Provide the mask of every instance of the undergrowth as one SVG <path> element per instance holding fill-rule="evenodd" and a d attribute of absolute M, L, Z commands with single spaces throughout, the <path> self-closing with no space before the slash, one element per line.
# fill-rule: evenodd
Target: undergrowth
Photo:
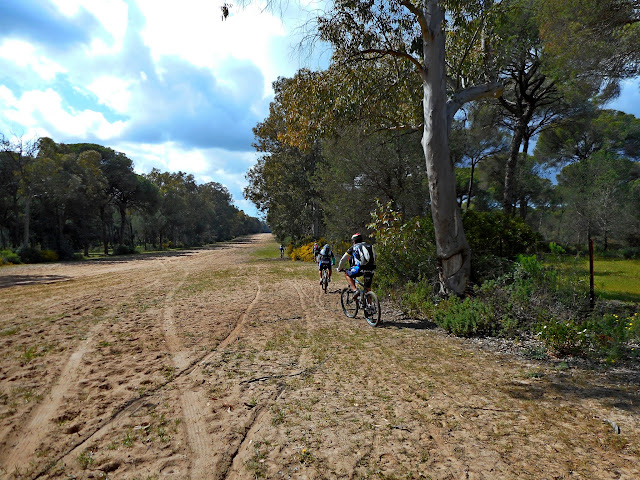
<path fill-rule="evenodd" d="M 589 357 L 614 362 L 619 359 L 640 357 L 640 320 L 637 303 L 599 301 L 594 309 L 590 309 L 588 277 L 578 271 L 581 266 L 562 261 L 563 248 L 553 243 L 548 246 L 550 253 L 544 259 L 532 253 L 533 248 L 538 241 L 537 236 L 521 222 L 506 218 L 501 214 L 482 213 L 465 218 L 465 227 L 472 252 L 472 265 L 476 265 L 473 288 L 465 299 L 438 297 L 433 231 L 429 218 L 416 218 L 406 221 L 388 206 L 379 206 L 371 226 L 376 233 L 376 245 L 379 262 L 376 280 L 379 288 L 409 314 L 431 320 L 452 334 L 462 336 L 537 337 L 551 354 Z"/>

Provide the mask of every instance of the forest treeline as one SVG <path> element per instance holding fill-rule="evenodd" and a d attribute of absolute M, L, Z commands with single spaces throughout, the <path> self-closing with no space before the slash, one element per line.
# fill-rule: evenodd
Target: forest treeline
<path fill-rule="evenodd" d="M 84 143 L 72 144 L 57 143 L 46 137 L 31 141 L 0 136 L 0 247 L 19 251 L 24 260 L 37 259 L 38 251 L 53 251 L 58 258 L 70 258 L 81 251 L 86 257 L 91 249 L 99 249 L 105 253 L 132 253 L 137 246 L 155 248 L 198 246 L 265 230 L 266 225 L 257 218 L 249 217 L 232 204 L 232 198 L 226 187 L 216 182 L 198 184 L 192 175 L 183 172 L 171 173 L 154 169 L 148 174 L 135 174 L 132 161 L 125 154 L 100 145 Z"/>
<path fill-rule="evenodd" d="M 458 112 L 447 121 L 435 124 L 430 129 L 446 131 L 446 145 L 434 145 L 423 121 L 435 111 L 424 111 L 424 89 L 438 95 L 426 82 L 420 52 L 430 52 L 428 42 L 420 40 L 424 17 L 407 2 L 336 2 L 332 11 L 318 18 L 317 38 L 331 43 L 334 53 L 330 67 L 320 71 L 300 70 L 291 78 L 279 78 L 274 84 L 275 96 L 268 117 L 254 128 L 256 148 L 262 157 L 249 172 L 245 194 L 266 216 L 267 222 L 280 239 L 297 243 L 305 239 L 324 237 L 334 241 L 347 239 L 354 231 L 365 231 L 377 204 L 388 205 L 406 220 L 431 215 L 435 220 L 436 240 L 441 223 L 455 225 L 456 210 L 441 199 L 445 195 L 434 186 L 449 180 L 434 174 L 434 165 L 453 164 L 451 200 L 463 216 L 472 210 L 519 217 L 543 238 L 565 245 L 585 246 L 590 236 L 600 249 L 640 247 L 640 120 L 629 114 L 605 108 L 618 95 L 621 80 L 639 75 L 640 55 L 638 49 L 640 13 L 631 1 L 578 2 L 526 0 L 455 2 L 456 7 L 445 10 L 445 2 L 422 2 L 446 13 L 446 109 Z M 467 103 L 453 102 L 468 85 L 487 83 L 484 94 Z M 447 150 L 446 159 L 437 158 L 436 149 Z M 434 191 L 440 197 L 438 206 L 432 202 Z"/>

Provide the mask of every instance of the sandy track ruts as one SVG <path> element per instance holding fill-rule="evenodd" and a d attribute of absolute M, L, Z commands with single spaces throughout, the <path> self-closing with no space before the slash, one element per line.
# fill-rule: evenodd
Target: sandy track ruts
<path fill-rule="evenodd" d="M 14 472 L 17 468 L 28 464 L 30 459 L 34 456 L 36 450 L 42 441 L 54 427 L 53 419 L 61 404 L 64 396 L 68 389 L 70 383 L 77 383 L 77 370 L 84 355 L 87 351 L 101 325 L 95 325 L 76 351 L 71 354 L 56 383 L 47 397 L 38 405 L 28 421 L 23 428 L 11 435 L 10 444 L 17 439 L 17 443 L 1 458 L 5 471 Z"/>
<path fill-rule="evenodd" d="M 120 405 L 107 420 L 102 422 L 88 434 L 82 434 L 82 438 L 65 448 L 66 452 L 51 461 L 49 465 L 79 453 L 80 449 L 106 434 L 110 426 L 138 411 L 147 399 L 161 390 L 170 383 L 185 384 L 185 390 L 189 389 L 188 382 L 192 380 L 187 378 L 197 365 L 211 355 L 211 351 L 189 362 L 189 355 L 186 351 L 174 321 L 174 298 L 187 276 L 187 271 L 182 280 L 171 289 L 162 312 L 164 319 L 161 326 L 169 326 L 169 332 L 165 336 L 174 361 L 174 365 L 178 371 L 174 378 L 160 385 L 140 398 L 134 398 Z M 52 421 L 69 386 L 73 386 L 73 375 L 78 369 L 83 357 L 96 337 L 96 331 L 100 328 L 98 323 L 71 356 L 62 370 L 59 381 L 53 385 L 50 395 L 34 408 L 25 427 L 29 430 L 27 436 L 20 434 L 25 428 L 20 429 L 14 437 L 22 437 L 15 449 L 6 454 L 9 463 L 1 467 L 26 466 L 25 460 L 32 457 L 42 438 L 43 426 L 49 422 L 53 427 L 57 426 Z M 206 426 L 199 419 L 203 410 L 199 397 L 195 392 L 188 391 L 181 400 L 187 419 L 186 425 L 191 439 L 200 439 L 206 431 Z M 233 329 L 223 341 L 223 347 L 234 341 L 249 311 L 257 301 L 261 289 L 258 285 L 255 298 L 236 321 Z M 194 458 L 193 478 L 203 478 L 198 472 L 207 466 L 200 468 L 198 458 L 205 458 L 207 447 L 211 447 L 212 439 L 205 435 L 204 447 L 193 449 L 202 453 L 199 457 Z M 168 272 L 167 259 L 162 259 L 137 263 L 145 266 L 144 270 L 149 271 L 149 266 L 154 271 L 163 270 L 163 274 Z M 208 265 L 233 265 L 236 261 L 226 258 L 226 254 L 218 255 L 207 255 Z M 46 474 L 50 467 L 33 465 L 35 473 L 30 474 L 30 478 L 39 478 Z M 145 286 L 149 291 L 161 281 L 160 277 L 152 278 Z M 75 294 L 66 297 L 66 304 L 70 301 L 74 304 L 81 298 Z M 121 270 L 126 277 L 133 270 L 129 264 Z M 74 278 L 93 277 L 93 274 L 84 272 Z M 50 304 L 59 308 L 63 304 L 56 300 Z M 47 285 L 48 289 L 62 287 L 65 282 L 53 286 Z M 81 284 L 94 282 L 93 278 L 86 278 Z M 179 268 L 181 264 L 173 264 L 171 271 Z M 30 288 L 26 285 L 18 285 L 14 288 Z M 244 245 L 239 245 L 240 255 Z M 35 275 L 33 268 L 29 273 Z M 1 469 L 7 474 L 7 468 Z M 79 383 L 76 377 L 75 384 Z M 195 425 L 192 429 L 190 423 Z"/>
<path fill-rule="evenodd" d="M 257 284 L 255 297 L 238 319 L 234 328 L 220 343 L 213 352 L 209 352 L 200 356 L 178 370 L 174 378 L 163 383 L 143 397 L 132 399 L 116 411 L 108 420 L 104 422 L 93 432 L 78 442 L 57 461 L 75 456 L 91 441 L 97 441 L 109 433 L 110 428 L 121 420 L 135 413 L 140 407 L 144 403 L 171 384 L 175 384 L 180 392 L 180 401 L 183 412 L 191 454 L 190 478 L 195 479 L 207 478 L 207 471 L 211 472 L 212 465 L 211 452 L 213 444 L 213 438 L 207 434 L 207 426 L 203 413 L 208 410 L 201 391 L 193 389 L 194 379 L 190 377 L 198 365 L 205 363 L 222 349 L 237 339 L 237 335 L 246 321 L 247 315 L 258 301 L 260 293 L 260 285 Z M 178 335 L 173 316 L 173 307 L 171 302 L 185 279 L 187 275 L 169 292 L 163 313 L 164 319 L 163 325 L 168 348 L 173 350 L 175 365 L 184 364 L 187 358 Z M 225 259 L 214 259 L 213 264 L 225 264 Z M 37 474 L 34 479 L 42 477 L 46 473 L 47 468 Z"/>
<path fill-rule="evenodd" d="M 183 414 L 192 455 L 191 458 L 190 479 L 199 480 L 207 477 L 208 472 L 219 471 L 220 467 L 216 468 L 211 452 L 215 447 L 215 438 L 209 435 L 207 429 L 208 425 L 204 414 L 208 409 L 207 403 L 201 391 L 193 389 L 189 378 L 187 377 L 179 382 L 179 388 L 182 394 L 181 399 Z M 257 303 L 260 296 L 260 285 L 258 284 L 256 290 L 256 295 L 245 311 L 240 317 L 235 327 L 230 333 L 218 346 L 215 353 L 210 353 L 201 360 L 204 362 L 237 338 L 237 334 L 244 326 L 247 316 Z"/>

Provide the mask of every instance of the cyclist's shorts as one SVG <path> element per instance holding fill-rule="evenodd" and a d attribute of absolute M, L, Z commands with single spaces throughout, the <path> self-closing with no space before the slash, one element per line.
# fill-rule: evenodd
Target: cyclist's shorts
<path fill-rule="evenodd" d="M 359 265 L 355 265 L 345 272 L 348 276 L 353 278 L 363 276 L 363 283 L 366 288 L 371 288 L 372 281 L 374 273 L 373 271 L 361 270 L 361 267 Z"/>
<path fill-rule="evenodd" d="M 324 270 L 322 269 L 327 269 L 331 270 L 331 263 L 330 261 L 326 262 L 322 261 L 318 263 L 319 267 L 319 271 Z"/>

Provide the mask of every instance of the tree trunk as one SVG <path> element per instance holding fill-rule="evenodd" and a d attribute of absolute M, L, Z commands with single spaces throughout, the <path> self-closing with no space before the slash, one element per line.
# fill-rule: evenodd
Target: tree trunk
<path fill-rule="evenodd" d="M 119 210 L 120 214 L 120 218 L 119 239 L 119 243 L 124 245 L 125 243 L 125 239 L 126 217 L 126 209 L 122 206 L 120 206 Z"/>
<path fill-rule="evenodd" d="M 510 147 L 510 150 L 505 169 L 504 189 L 503 196 L 503 209 L 505 214 L 509 216 L 513 214 L 515 190 L 516 172 L 517 161 L 519 154 L 519 150 L 522 143 L 527 125 L 521 118 L 516 125 Z"/>
<path fill-rule="evenodd" d="M 423 88 L 424 130 L 422 142 L 426 162 L 437 251 L 437 261 L 442 291 L 448 294 L 464 295 L 470 274 L 470 250 L 464 233 L 460 211 L 457 201 L 454 167 L 451 161 L 449 149 L 445 59 L 445 35 L 443 29 L 444 11 L 438 4 L 437 0 L 425 0 L 425 16 L 427 20 L 431 38 L 425 38 L 423 44 L 425 71 L 423 77 Z"/>
<path fill-rule="evenodd" d="M 102 236 L 104 252 L 105 255 L 108 255 L 108 243 L 109 243 L 108 239 L 107 224 L 105 216 L 106 216 L 106 207 L 101 205 L 100 210 L 100 214 L 102 226 Z"/>
<path fill-rule="evenodd" d="M 466 211 L 468 212 L 470 208 L 472 192 L 473 188 L 473 183 L 475 166 L 475 162 L 473 160 L 471 163 L 471 168 L 469 184 L 467 194 L 467 202 Z"/>
<path fill-rule="evenodd" d="M 25 207 L 23 223 L 24 227 L 23 245 L 25 248 L 29 246 L 30 228 L 30 209 L 32 198 L 31 194 L 27 194 L 25 202 Z"/>

